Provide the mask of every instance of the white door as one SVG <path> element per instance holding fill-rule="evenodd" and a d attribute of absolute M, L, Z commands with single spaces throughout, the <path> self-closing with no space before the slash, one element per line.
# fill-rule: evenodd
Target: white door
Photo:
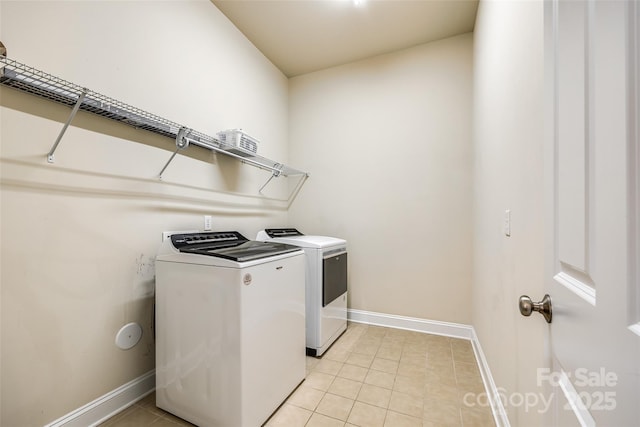
<path fill-rule="evenodd" d="M 540 369 L 538 373 L 539 384 L 548 386 L 555 404 L 548 414 L 548 424 L 559 426 L 640 426 L 640 296 L 638 251 L 639 237 L 638 135 L 638 31 L 640 8 L 637 1 L 553 0 L 545 3 L 545 40 L 547 88 L 547 181 L 549 192 L 548 239 L 547 290 L 552 300 L 553 314 L 549 337 L 550 369 Z"/>

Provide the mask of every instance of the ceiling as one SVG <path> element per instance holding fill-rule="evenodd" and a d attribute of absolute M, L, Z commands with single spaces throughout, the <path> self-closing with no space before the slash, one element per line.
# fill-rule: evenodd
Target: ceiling
<path fill-rule="evenodd" d="M 473 31 L 478 0 L 211 0 L 252 43 L 287 76 L 291 77 L 347 63 L 448 37 Z"/>

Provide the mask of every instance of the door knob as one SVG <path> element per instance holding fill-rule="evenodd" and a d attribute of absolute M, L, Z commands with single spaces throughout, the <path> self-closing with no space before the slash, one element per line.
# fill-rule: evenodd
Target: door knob
<path fill-rule="evenodd" d="M 534 310 L 542 314 L 548 323 L 551 323 L 552 319 L 552 307 L 550 295 L 546 294 L 543 299 L 539 302 L 533 302 L 530 297 L 524 295 L 520 297 L 519 302 L 519 307 L 520 311 L 523 316 L 530 316 Z"/>

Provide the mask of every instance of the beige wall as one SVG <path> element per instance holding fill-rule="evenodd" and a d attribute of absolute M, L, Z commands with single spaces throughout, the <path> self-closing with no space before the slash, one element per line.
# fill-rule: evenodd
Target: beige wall
<path fill-rule="evenodd" d="M 349 247 L 349 308 L 451 322 L 470 323 L 471 211 L 471 112 L 472 34 L 460 36 L 290 79 L 290 157 L 292 162 L 311 173 L 311 178 L 290 210 L 290 224 L 309 234 L 319 234 L 347 238 Z"/>
<path fill-rule="evenodd" d="M 536 383 L 536 369 L 544 366 L 544 334 L 548 326 L 540 316 L 522 317 L 518 310 L 518 297 L 524 293 L 539 301 L 544 294 L 543 151 L 543 1 L 482 1 L 479 8 L 474 35 L 474 102 L 473 106 L 474 188 L 474 207 L 473 322 L 497 386 L 504 390 L 504 397 L 509 398 L 516 393 L 541 392 Z M 525 413 L 523 407 L 506 406 L 512 426 L 542 425 L 543 421 L 537 407 Z M 510 209 L 512 222 L 511 237 L 506 237 L 502 232 L 503 217 L 505 209 Z"/>
<path fill-rule="evenodd" d="M 163 230 L 203 229 L 203 214 L 213 214 L 215 230 L 237 229 L 251 238 L 267 222 L 287 223 L 286 202 L 260 197 L 257 191 L 270 174 L 194 147 L 172 161 L 161 182 L 156 177 L 176 146 L 173 141 L 80 112 L 60 143 L 53 166 L 44 159 L 71 110 L 4 87 L 0 88 L 1 244 L 1 426 L 41 426 L 155 368 L 152 335 L 154 258 Z M 238 126 L 261 141 L 260 153 L 281 161 L 287 161 L 287 79 L 209 2 L 4 2 L 0 2 L 1 39 L 12 58 L 208 134 Z M 143 340 L 130 351 L 119 350 L 114 343 L 116 331 L 127 322 L 139 322 L 144 328 Z"/>

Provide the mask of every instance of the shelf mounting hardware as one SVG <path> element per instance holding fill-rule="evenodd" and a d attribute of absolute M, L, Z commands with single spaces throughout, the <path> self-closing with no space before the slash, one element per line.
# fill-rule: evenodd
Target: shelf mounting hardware
<path fill-rule="evenodd" d="M 63 136 L 71 122 L 77 113 L 89 89 L 83 88 L 71 112 L 69 117 L 60 132 L 51 149 L 47 155 L 47 161 L 50 163 L 54 163 L 55 159 L 54 155 L 57 148 Z"/>
<path fill-rule="evenodd" d="M 272 170 L 272 174 L 264 184 L 260 188 L 258 192 L 262 195 L 262 190 L 270 183 L 273 178 L 278 178 L 281 174 L 281 168 L 284 166 L 281 164 L 276 164 Z"/>
<path fill-rule="evenodd" d="M 187 148 L 189 144 L 188 135 L 191 135 L 192 130 L 185 127 L 181 127 L 178 132 L 176 136 L 176 149 L 160 172 L 159 174 L 159 178 L 162 179 L 162 175 L 179 151 Z"/>

